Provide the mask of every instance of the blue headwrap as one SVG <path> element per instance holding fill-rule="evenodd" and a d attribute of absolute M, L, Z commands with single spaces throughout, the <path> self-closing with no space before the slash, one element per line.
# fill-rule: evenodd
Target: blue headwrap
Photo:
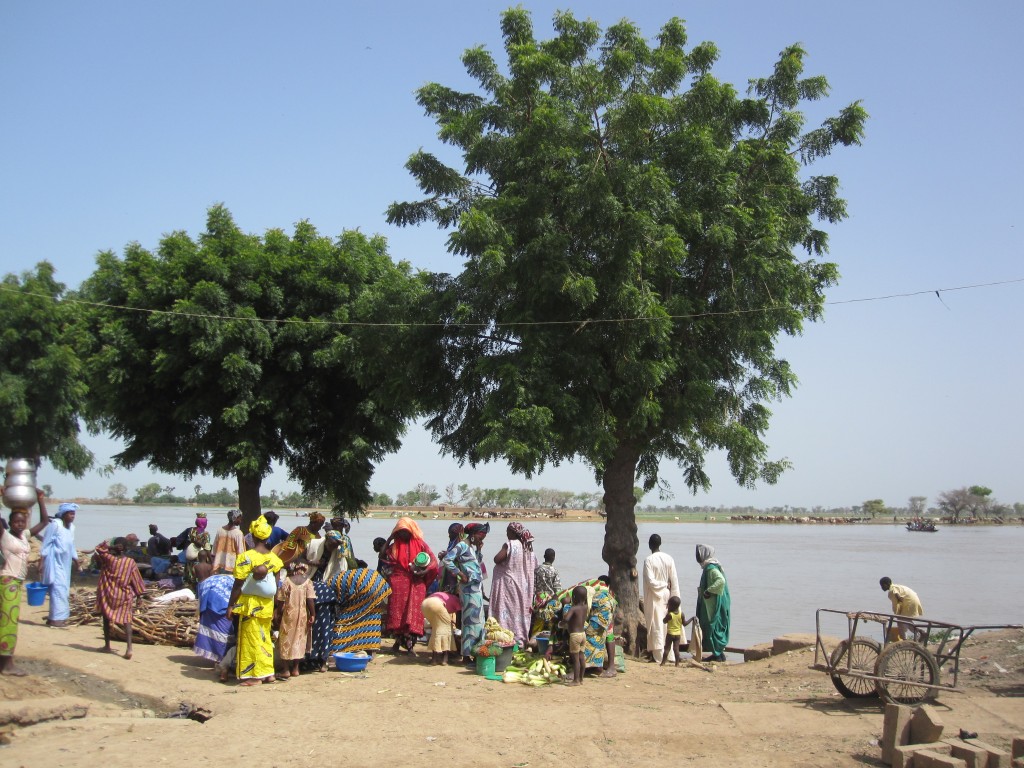
<path fill-rule="evenodd" d="M 61 503 L 55 516 L 60 520 L 63 516 L 63 515 L 69 512 L 77 512 L 79 508 L 78 504 L 72 503 Z"/>

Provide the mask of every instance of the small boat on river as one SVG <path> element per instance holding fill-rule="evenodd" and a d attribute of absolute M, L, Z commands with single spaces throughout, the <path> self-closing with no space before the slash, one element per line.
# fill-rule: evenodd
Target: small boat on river
<path fill-rule="evenodd" d="M 907 522 L 906 527 L 908 531 L 919 532 L 937 532 L 937 528 L 934 523 L 929 521 L 917 520 Z"/>

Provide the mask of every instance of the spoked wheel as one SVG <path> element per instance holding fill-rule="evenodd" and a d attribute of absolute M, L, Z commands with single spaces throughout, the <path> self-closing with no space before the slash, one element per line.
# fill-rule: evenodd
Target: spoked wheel
<path fill-rule="evenodd" d="M 932 654 L 915 641 L 899 641 L 888 645 L 880 652 L 875 668 L 875 675 L 879 677 L 894 678 L 901 682 L 876 681 L 878 694 L 888 703 L 914 706 L 935 698 L 938 692 L 936 688 L 929 688 L 924 686 L 938 684 L 939 676 L 938 666 Z"/>
<path fill-rule="evenodd" d="M 855 637 L 852 642 L 844 640 L 836 647 L 830 658 L 830 667 L 835 670 L 843 669 L 870 675 L 874 673 L 875 666 L 879 656 L 881 646 L 878 642 L 867 638 Z M 831 674 L 831 679 L 836 689 L 846 698 L 873 698 L 879 695 L 873 680 L 866 679 L 850 674 L 835 672 Z"/>

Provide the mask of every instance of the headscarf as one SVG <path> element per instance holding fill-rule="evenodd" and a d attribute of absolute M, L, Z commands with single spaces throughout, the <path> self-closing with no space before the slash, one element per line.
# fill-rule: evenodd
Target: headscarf
<path fill-rule="evenodd" d="M 202 512 L 198 512 L 196 516 L 195 522 L 195 526 L 200 533 L 205 531 L 208 523 L 206 513 Z"/>
<path fill-rule="evenodd" d="M 436 561 L 431 550 L 424 539 L 421 529 L 415 521 L 407 517 L 402 517 L 397 522 L 389 539 L 389 544 L 386 551 L 386 558 L 394 568 L 412 572 L 411 564 L 418 554 L 422 552 L 427 554 L 435 568 L 428 569 L 427 574 L 432 574 L 436 568 Z M 410 541 L 404 542 L 397 538 L 396 534 L 403 530 L 408 531 L 411 536 Z M 416 576 L 420 576 L 418 570 Z"/>
<path fill-rule="evenodd" d="M 696 547 L 696 558 L 700 565 L 703 567 L 709 564 L 716 564 L 720 565 L 719 561 L 714 557 L 715 553 L 715 549 L 709 545 L 699 544 Z"/>
<path fill-rule="evenodd" d="M 249 530 L 255 540 L 266 541 L 272 534 L 272 527 L 263 515 L 251 523 Z"/>
<path fill-rule="evenodd" d="M 468 523 L 464 529 L 464 533 L 469 537 L 479 533 L 485 535 L 490 532 L 490 523 Z"/>
<path fill-rule="evenodd" d="M 394 537 L 397 532 L 401 530 L 407 530 L 411 535 L 413 539 L 425 540 L 423 534 L 418 524 L 412 518 L 406 517 L 401 517 L 397 522 L 390 536 Z"/>
<path fill-rule="evenodd" d="M 343 532 L 344 533 L 348 533 L 351 528 L 351 523 L 346 519 L 340 516 L 332 518 L 331 522 L 331 526 L 334 530 Z"/>
<path fill-rule="evenodd" d="M 232 509 L 227 512 L 229 523 L 236 523 L 242 520 L 242 514 L 240 510 L 236 509 Z"/>
<path fill-rule="evenodd" d="M 448 529 L 448 534 L 450 539 L 455 540 L 463 534 L 464 530 L 464 526 L 461 524 L 456 522 L 451 524 Z"/>
<path fill-rule="evenodd" d="M 56 518 L 61 519 L 63 518 L 63 515 L 69 512 L 77 512 L 79 508 L 78 504 L 72 503 L 63 503 L 59 505 L 58 511 L 55 515 Z"/>
<path fill-rule="evenodd" d="M 314 511 L 309 514 L 309 524 L 315 524 L 319 523 L 321 524 L 325 521 L 325 517 L 321 512 Z"/>
<path fill-rule="evenodd" d="M 532 551 L 532 542 L 534 537 L 530 531 L 517 521 L 509 524 L 507 529 L 509 533 L 514 534 L 514 537 L 521 541 L 525 549 Z"/>
<path fill-rule="evenodd" d="M 329 531 L 325 534 L 325 539 L 331 541 L 335 541 L 339 543 L 343 542 L 343 536 L 337 529 Z"/>

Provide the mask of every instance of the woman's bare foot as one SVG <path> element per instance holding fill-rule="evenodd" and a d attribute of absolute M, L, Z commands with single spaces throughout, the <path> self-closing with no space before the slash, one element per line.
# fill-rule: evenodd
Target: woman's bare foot
<path fill-rule="evenodd" d="M 126 660 L 131 660 L 134 653 L 130 650 L 126 650 L 124 654 L 123 653 L 123 658 Z"/>
<path fill-rule="evenodd" d="M 572 680 L 566 682 L 567 687 L 568 686 L 577 686 L 581 685 L 580 681 Z"/>
<path fill-rule="evenodd" d="M 240 681 L 239 684 L 240 687 L 249 687 L 263 684 L 263 679 L 245 679 L 247 680 Z"/>
<path fill-rule="evenodd" d="M 220 682 L 224 683 L 228 683 L 228 672 L 226 669 L 222 669 L 219 673 L 218 678 Z"/>
<path fill-rule="evenodd" d="M 0 670 L 0 674 L 7 676 L 13 676 L 20 677 L 27 676 L 28 673 L 14 667 L 13 664 L 9 664 L 2 670 Z"/>
<path fill-rule="evenodd" d="M 106 645 L 100 649 L 100 652 L 112 653 L 116 653 L 110 645 Z"/>

